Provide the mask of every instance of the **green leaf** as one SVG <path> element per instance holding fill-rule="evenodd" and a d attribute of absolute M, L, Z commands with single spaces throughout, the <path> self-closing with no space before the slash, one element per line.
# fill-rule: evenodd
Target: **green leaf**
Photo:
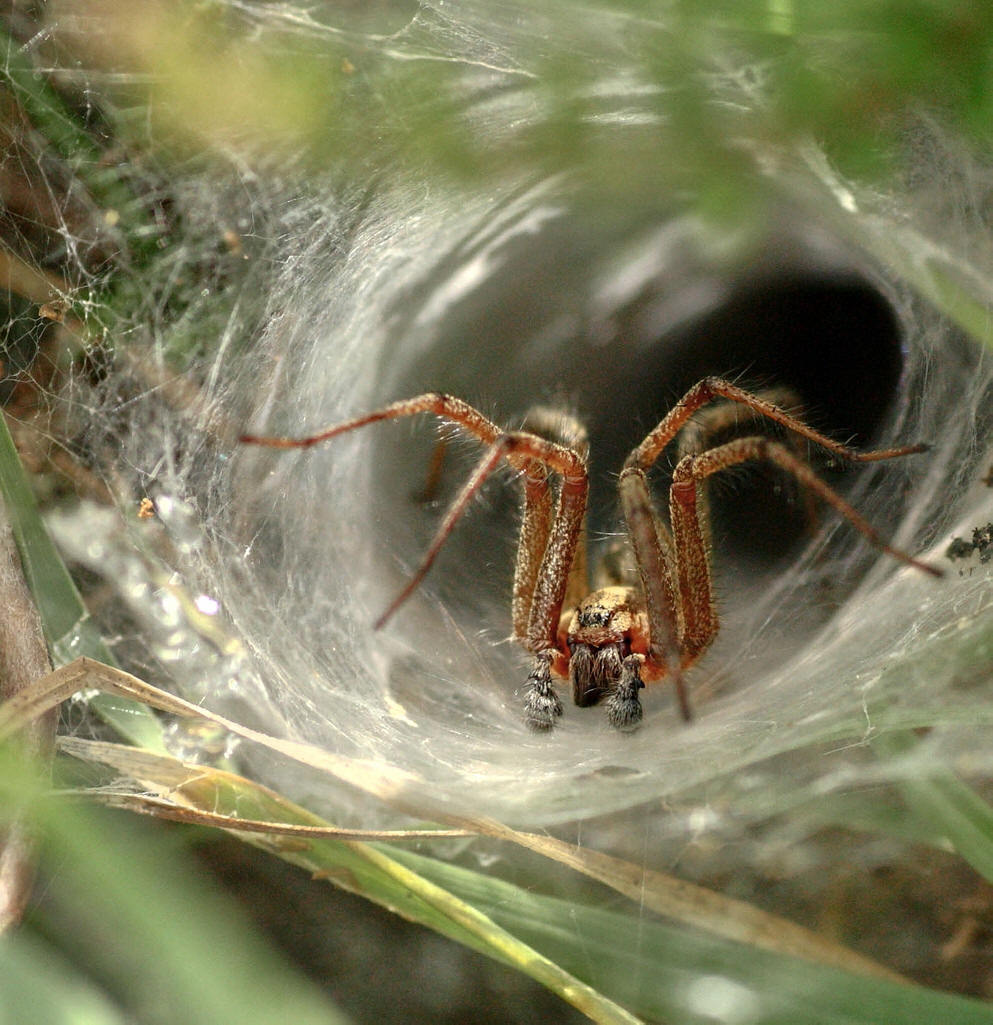
<path fill-rule="evenodd" d="M 149 1025 L 239 1025 L 285 1021 L 300 1025 L 344 1025 L 346 1020 L 323 994 L 263 941 L 234 902 L 205 882 L 201 868 L 174 842 L 180 834 L 154 827 L 136 818 L 58 801 L 44 794 L 42 778 L 31 776 L 14 748 L 0 749 L 0 819 L 27 812 L 39 839 L 43 865 L 48 863 L 44 904 L 31 914 L 25 931 L 35 924 L 56 939 L 77 974 L 61 974 L 60 962 L 47 947 L 28 942 L 22 934 L 0 946 L 0 1023 L 13 1025 L 118 1024 L 94 990 L 98 987 L 127 1009 L 126 1020 Z M 34 984 L 36 1004 L 6 1020 L 3 1014 L 21 1006 L 25 987 Z M 17 973 L 18 984 L 11 989 L 6 985 L 8 973 Z M 47 985 L 51 975 L 61 975 L 59 984 Z M 83 1015 L 88 1006 L 94 1017 Z"/>
<path fill-rule="evenodd" d="M 0 489 L 20 555 L 24 574 L 38 610 L 51 657 L 57 666 L 84 654 L 109 664 L 115 663 L 92 621 L 63 561 L 46 529 L 5 421 L 0 416 Z M 155 750 L 163 750 L 160 722 L 143 704 L 115 696 L 96 695 L 90 706 L 123 737 L 138 745 Z"/>
<path fill-rule="evenodd" d="M 919 742 L 915 735 L 907 732 L 893 732 L 879 736 L 873 743 L 874 751 L 888 759 L 908 757 L 907 771 L 901 774 L 899 787 L 909 808 L 934 831 L 943 835 L 959 855 L 988 881 L 993 881 L 993 808 L 965 783 L 943 765 L 916 763 L 911 759 Z"/>
<path fill-rule="evenodd" d="M 515 887 L 505 881 L 397 848 L 391 856 L 493 918 L 495 922 L 607 996 L 647 1018 L 691 1024 L 727 1020 L 733 1007 L 738 1019 L 770 1025 L 914 1025 L 941 1020 L 942 1025 L 990 1025 L 993 1021 L 993 1007 L 978 1001 L 880 979 L 872 979 L 711 937 L 655 919 L 635 908 L 625 913 L 551 897 Z"/>
<path fill-rule="evenodd" d="M 125 1025 L 127 1019 L 98 988 L 94 983 L 47 945 L 32 938 L 22 932 L 0 940 L 0 993 L 4 994 L 0 1006 L 0 1025 L 22 1025 L 27 1022 L 37 1025 Z"/>

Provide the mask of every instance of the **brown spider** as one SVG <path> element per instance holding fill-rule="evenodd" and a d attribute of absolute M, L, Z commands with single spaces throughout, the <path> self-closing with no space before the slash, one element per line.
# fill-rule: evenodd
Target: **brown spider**
<path fill-rule="evenodd" d="M 534 656 L 524 701 L 526 723 L 535 730 L 549 730 L 563 711 L 552 678 L 569 679 L 575 705 L 590 706 L 605 698 L 609 723 L 620 729 L 634 728 L 643 716 L 638 691 L 648 682 L 672 678 L 684 720 L 692 718 L 683 673 L 698 661 L 719 632 L 710 567 L 703 484 L 712 474 L 749 460 L 767 460 L 794 477 L 806 493 L 830 504 L 881 551 L 930 575 L 941 576 L 941 571 L 884 542 L 872 526 L 817 475 L 789 445 L 761 435 L 742 437 L 683 455 L 675 468 L 669 494 L 670 526 L 666 526 L 654 510 L 646 475 L 662 452 L 700 409 L 718 398 L 729 411 L 741 404 L 791 432 L 795 441 L 806 439 L 846 462 L 873 462 L 925 451 L 923 444 L 860 453 L 819 433 L 775 403 L 719 378 L 707 377 L 690 389 L 628 457 L 619 477 L 619 493 L 640 585 L 632 580 L 590 591 L 586 578 L 584 526 L 588 487 L 586 431 L 571 417 L 541 409 L 533 412 L 521 431 L 503 430 L 461 399 L 435 392 L 400 401 L 302 438 L 242 435 L 240 442 L 279 448 L 308 447 L 374 422 L 429 412 L 470 432 L 486 446 L 486 452 L 448 510 L 419 568 L 374 626 L 381 628 L 421 583 L 464 509 L 503 460 L 522 474 L 524 501 L 512 597 L 513 637 Z"/>

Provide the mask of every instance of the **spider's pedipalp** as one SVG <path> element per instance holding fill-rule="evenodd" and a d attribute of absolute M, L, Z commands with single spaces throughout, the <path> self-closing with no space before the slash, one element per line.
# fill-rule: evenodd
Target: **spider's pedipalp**
<path fill-rule="evenodd" d="M 614 728 L 624 731 L 633 730 L 639 725 L 643 716 L 643 710 L 637 693 L 645 686 L 641 678 L 640 671 L 644 656 L 632 654 L 625 658 L 622 664 L 620 677 L 613 691 L 607 699 L 606 708 L 608 721 Z"/>

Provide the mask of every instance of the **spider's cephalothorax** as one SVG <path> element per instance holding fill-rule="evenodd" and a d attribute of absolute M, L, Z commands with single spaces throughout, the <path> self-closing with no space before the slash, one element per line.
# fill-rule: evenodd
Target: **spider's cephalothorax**
<path fill-rule="evenodd" d="M 644 685 L 642 671 L 647 653 L 648 627 L 644 604 L 638 587 L 614 585 L 598 589 L 587 594 L 574 609 L 567 610 L 561 619 L 556 651 L 548 667 L 549 679 L 545 688 L 551 688 L 551 677 L 568 678 L 574 703 L 581 707 L 593 706 L 606 697 L 608 717 L 612 724 L 622 728 L 635 726 L 642 716 L 638 692 Z M 527 721 L 533 726 L 541 729 L 547 718 L 548 707 L 541 697 L 542 686 L 532 685 L 526 700 Z M 647 678 L 651 681 L 658 677 L 653 674 Z"/>
<path fill-rule="evenodd" d="M 242 442 L 281 448 L 307 447 L 373 422 L 429 412 L 468 431 L 487 447 L 483 456 L 448 510 L 419 569 L 376 624 L 380 628 L 419 585 L 466 506 L 496 468 L 505 461 L 521 474 L 524 501 L 511 607 L 514 637 L 534 658 L 524 693 L 525 722 L 534 730 L 549 730 L 563 711 L 552 679 L 569 679 L 575 704 L 583 707 L 605 701 L 609 722 L 620 730 L 635 727 L 642 717 L 639 689 L 662 678 L 672 679 L 684 720 L 691 715 L 683 674 L 708 649 L 718 631 L 710 569 L 703 487 L 712 474 L 750 460 L 766 460 L 794 478 L 806 496 L 829 504 L 881 551 L 928 574 L 941 575 L 938 570 L 885 543 L 871 525 L 816 474 L 799 454 L 803 439 L 848 462 L 873 462 L 924 451 L 922 444 L 861 453 L 822 435 L 782 407 L 793 399 L 783 390 L 755 395 L 721 378 L 706 378 L 690 389 L 630 454 L 619 476 L 619 493 L 635 570 L 632 579 L 589 591 L 584 528 L 588 484 L 586 432 L 572 416 L 543 409 L 532 411 L 521 430 L 504 431 L 461 399 L 435 392 L 404 400 L 303 438 L 242 435 Z M 662 452 L 689 425 L 669 493 L 669 523 L 657 516 L 646 476 Z M 786 430 L 783 442 L 757 432 L 708 446 L 706 438 L 721 431 L 742 407 Z M 721 404 L 691 421 L 695 414 L 716 399 Z"/>

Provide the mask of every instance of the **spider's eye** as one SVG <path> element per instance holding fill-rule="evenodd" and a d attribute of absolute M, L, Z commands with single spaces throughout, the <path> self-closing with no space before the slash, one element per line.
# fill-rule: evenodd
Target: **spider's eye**
<path fill-rule="evenodd" d="M 599 605 L 592 606 L 584 605 L 578 610 L 578 626 L 582 629 L 601 627 L 606 627 L 610 622 L 613 613 L 613 609 Z"/>

